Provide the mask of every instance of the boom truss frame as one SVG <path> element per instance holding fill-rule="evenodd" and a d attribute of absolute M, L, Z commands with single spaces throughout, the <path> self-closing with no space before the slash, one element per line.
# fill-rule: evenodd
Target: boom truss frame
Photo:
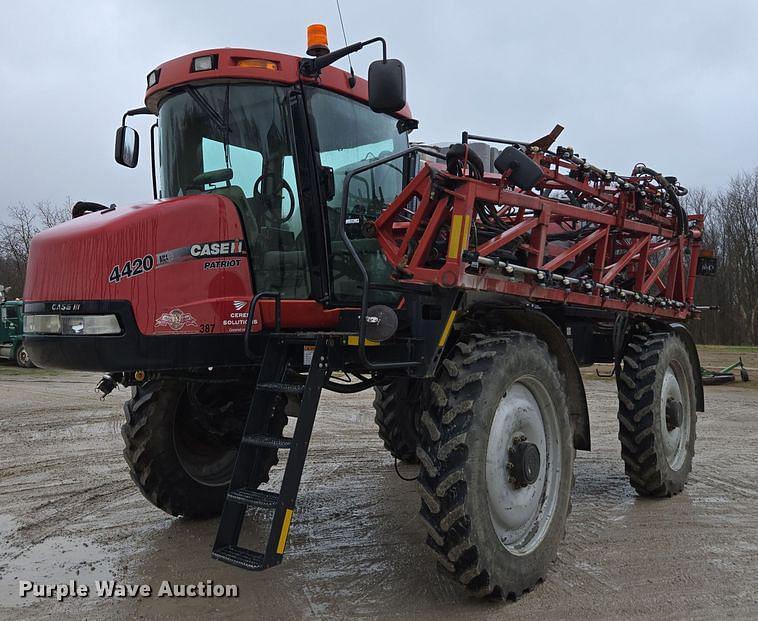
<path fill-rule="evenodd" d="M 512 295 L 536 302 L 552 302 L 682 320 L 698 310 L 694 305 L 695 278 L 702 237 L 703 215 L 684 215 L 673 192 L 684 194 L 684 188 L 640 164 L 628 178 L 590 165 L 571 150 L 559 146 L 556 153 L 527 147 L 528 156 L 542 168 L 542 177 L 532 189 L 521 190 L 508 182 L 513 170 L 479 176 L 466 155 L 458 173 L 427 162 L 393 202 L 375 219 L 374 226 L 379 243 L 397 277 L 408 282 Z M 493 234 L 492 222 L 500 226 Z"/>

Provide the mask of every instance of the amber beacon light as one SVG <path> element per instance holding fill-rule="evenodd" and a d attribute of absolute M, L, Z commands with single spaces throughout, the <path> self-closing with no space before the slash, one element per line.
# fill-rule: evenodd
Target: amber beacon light
<path fill-rule="evenodd" d="M 307 53 L 309 56 L 318 57 L 329 53 L 327 33 L 326 26 L 322 24 L 313 24 L 308 26 L 307 31 Z"/>

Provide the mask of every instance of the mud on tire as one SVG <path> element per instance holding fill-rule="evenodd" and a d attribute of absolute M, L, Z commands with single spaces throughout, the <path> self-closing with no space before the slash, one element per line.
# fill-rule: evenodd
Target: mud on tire
<path fill-rule="evenodd" d="M 691 470 L 696 434 L 696 404 L 694 371 L 686 347 L 678 336 L 668 333 L 650 333 L 632 335 L 625 350 L 621 370 L 617 380 L 619 404 L 618 416 L 622 458 L 625 464 L 625 470 L 631 484 L 640 495 L 659 497 L 671 496 L 682 491 Z"/>
<path fill-rule="evenodd" d="M 153 505 L 171 515 L 198 518 L 212 517 L 220 514 L 224 501 L 252 392 L 221 397 L 204 412 L 198 404 L 191 387 L 186 382 L 153 380 L 132 388 L 132 398 L 123 405 L 126 419 L 120 430 L 125 443 L 123 455 L 129 467 L 131 477 L 140 491 Z M 272 413 L 271 432 L 280 435 L 287 421 L 284 399 L 277 399 Z M 250 481 L 254 486 L 267 481 L 269 471 L 278 461 L 276 448 L 266 452 L 265 463 L 258 481 Z"/>
<path fill-rule="evenodd" d="M 407 463 L 417 463 L 416 448 L 418 444 L 418 437 L 417 422 L 422 405 L 422 396 L 423 390 L 422 381 L 410 378 L 396 378 L 392 383 L 374 388 L 375 398 L 373 403 L 375 410 L 375 421 L 378 427 L 378 435 L 383 440 L 385 448 L 397 459 Z"/>
<path fill-rule="evenodd" d="M 462 338 L 442 365 L 440 372 L 431 387 L 432 403 L 421 419 L 422 436 L 417 454 L 421 463 L 419 483 L 422 502 L 420 514 L 428 530 L 427 543 L 436 555 L 440 566 L 475 595 L 516 598 L 542 579 L 556 556 L 570 508 L 574 453 L 569 415 L 565 399 L 565 382 L 545 343 L 532 335 L 515 331 L 487 335 L 473 334 Z M 529 503 L 538 502 L 535 513 L 528 513 L 521 530 L 525 533 L 522 546 L 517 536 L 503 535 L 501 517 L 510 507 L 492 501 L 491 448 L 498 454 L 501 447 L 510 446 L 511 433 L 517 428 L 495 425 L 502 418 L 503 404 L 523 390 L 531 390 L 539 404 L 538 417 L 545 419 L 545 446 L 551 446 L 552 455 L 543 454 L 540 470 L 553 487 L 533 485 Z M 521 493 L 511 490 L 498 491 L 499 481 L 496 476 L 495 495 Z"/>

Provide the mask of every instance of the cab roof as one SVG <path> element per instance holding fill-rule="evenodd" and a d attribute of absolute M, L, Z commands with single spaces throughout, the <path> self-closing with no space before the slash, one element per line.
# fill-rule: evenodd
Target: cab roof
<path fill-rule="evenodd" d="M 368 104 L 368 81 L 356 76 L 354 86 L 350 85 L 350 74 L 336 67 L 325 67 L 317 78 L 302 76 L 299 71 L 300 57 L 273 52 L 239 48 L 218 48 L 194 52 L 163 63 L 148 74 L 148 85 L 144 103 L 152 113 L 157 113 L 160 100 L 168 94 L 172 88 L 190 83 L 199 84 L 233 80 L 248 81 L 252 80 L 293 84 L 300 82 L 316 84 L 329 90 Z M 394 116 L 410 119 L 410 111 L 407 105 Z M 209 69 L 197 69 L 200 65 Z"/>

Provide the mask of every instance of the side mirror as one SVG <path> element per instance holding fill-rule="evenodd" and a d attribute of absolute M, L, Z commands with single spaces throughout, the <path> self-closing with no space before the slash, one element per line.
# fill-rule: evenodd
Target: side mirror
<path fill-rule="evenodd" d="M 405 70 L 403 64 L 397 58 L 373 61 L 369 67 L 368 76 L 369 105 L 373 111 L 384 113 L 396 112 L 402 109 L 406 104 Z"/>
<path fill-rule="evenodd" d="M 116 132 L 115 145 L 115 160 L 117 163 L 130 168 L 135 168 L 138 162 L 139 148 L 139 136 L 136 130 L 123 124 Z"/>

